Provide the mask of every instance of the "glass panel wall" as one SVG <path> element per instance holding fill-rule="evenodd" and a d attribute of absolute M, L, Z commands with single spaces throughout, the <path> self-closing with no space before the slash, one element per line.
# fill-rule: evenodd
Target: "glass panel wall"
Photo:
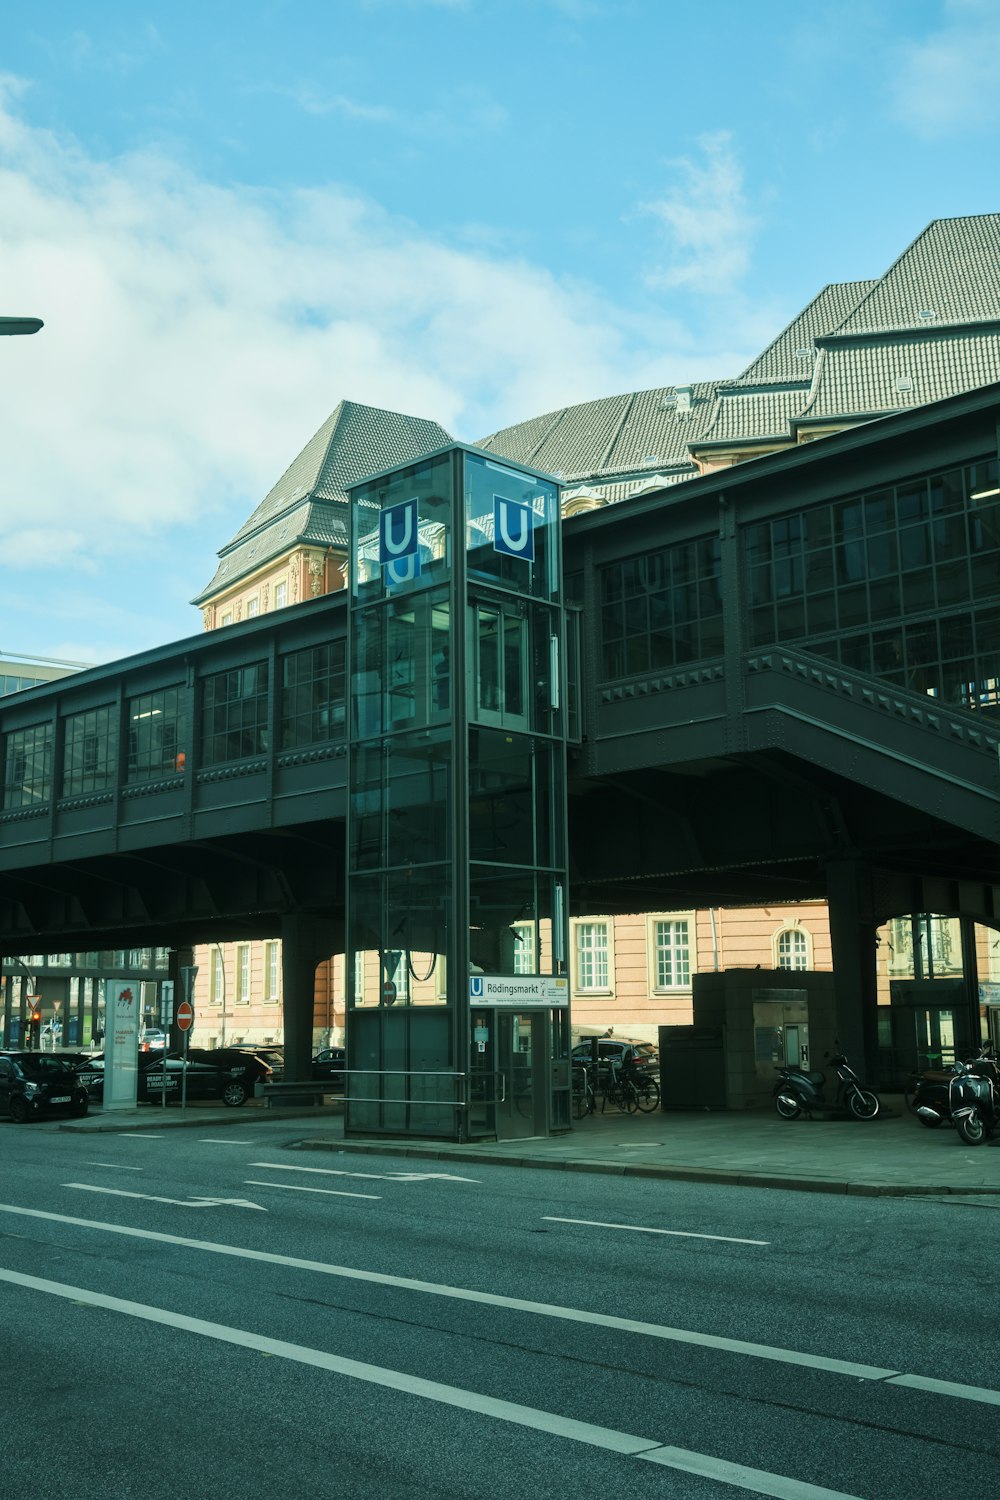
<path fill-rule="evenodd" d="M 3 808 L 8 809 L 27 807 L 50 800 L 52 793 L 53 732 L 51 724 L 41 724 L 23 730 L 11 731 L 3 736 L 4 763 Z"/>
<path fill-rule="evenodd" d="M 795 642 L 846 667 L 966 708 L 1000 708 L 1000 487 L 997 460 L 989 459 L 746 527 L 742 533 L 752 646 Z"/>
<path fill-rule="evenodd" d="M 346 675 L 346 641 L 336 641 L 285 656 L 282 660 L 281 747 L 288 749 L 342 739 L 345 733 Z"/>
<path fill-rule="evenodd" d="M 115 782 L 118 740 L 118 711 L 116 705 L 107 705 L 67 717 L 65 721 L 63 751 L 62 796 L 69 797 L 106 789 Z"/>
<path fill-rule="evenodd" d="M 129 783 L 135 783 L 183 769 L 187 742 L 187 691 L 181 684 L 135 697 L 128 700 L 128 748 L 126 776 Z"/>
<path fill-rule="evenodd" d="M 201 765 L 209 766 L 263 754 L 267 751 L 268 700 L 268 664 L 262 661 L 206 677 L 201 683 L 202 707 Z"/>

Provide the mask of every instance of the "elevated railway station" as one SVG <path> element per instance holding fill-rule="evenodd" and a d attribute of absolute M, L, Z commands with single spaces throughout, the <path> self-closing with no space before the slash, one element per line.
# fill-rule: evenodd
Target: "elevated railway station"
<path fill-rule="evenodd" d="M 458 444 L 351 491 L 358 517 L 412 499 L 423 573 L 379 584 L 377 629 L 360 606 L 370 582 L 21 692 L 0 703 L 0 944 L 5 955 L 146 946 L 176 949 L 246 935 L 282 937 L 288 1069 L 308 1064 L 314 965 L 333 952 L 409 955 L 409 996 L 356 992 L 348 1020 L 375 1074 L 471 1073 L 496 1036 L 469 1009 L 476 982 L 514 975 L 508 941 L 513 924 L 535 923 L 538 981 L 565 976 L 565 923 L 573 913 L 822 897 L 831 905 L 837 1035 L 873 1074 L 877 1064 L 873 932 L 891 914 L 932 911 L 990 925 L 999 923 L 1000 743 L 1000 387 L 990 386 L 558 522 L 551 480 Z M 531 1133 L 564 1126 L 567 1038 L 561 1004 L 540 1003 Z M 434 1118 L 380 1104 L 365 1127 L 452 1135 L 469 1127 L 469 1097 Z M 527 506 L 544 565 L 497 546 L 493 502 Z M 372 527 L 353 541 L 356 568 L 372 554 Z M 480 1113 L 483 1131 L 503 1131 L 499 1106 Z M 524 513 L 496 510 L 517 543 Z M 481 496 L 474 520 L 466 512 L 474 471 Z"/>

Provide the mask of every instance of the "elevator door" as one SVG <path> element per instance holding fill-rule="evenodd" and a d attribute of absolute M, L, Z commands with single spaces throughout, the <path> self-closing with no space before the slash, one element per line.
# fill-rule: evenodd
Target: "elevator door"
<path fill-rule="evenodd" d="M 510 1013 L 498 1010 L 496 1018 L 498 1091 L 496 1110 L 497 1139 L 513 1139 L 546 1134 L 546 1012 Z"/>

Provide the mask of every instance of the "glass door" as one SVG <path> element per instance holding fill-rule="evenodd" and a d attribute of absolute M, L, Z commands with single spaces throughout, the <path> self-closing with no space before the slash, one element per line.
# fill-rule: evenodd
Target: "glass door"
<path fill-rule="evenodd" d="M 523 604 L 508 602 L 502 604 L 477 603 L 473 610 L 473 632 L 471 662 L 474 679 L 470 716 L 479 722 L 510 728 L 528 728 L 527 686 L 528 670 L 528 641 L 527 622 Z"/>
<path fill-rule="evenodd" d="M 496 1107 L 497 1139 L 525 1138 L 546 1133 L 546 1089 L 547 1070 L 545 1063 L 546 1041 L 545 1012 L 511 1013 L 498 1011 L 496 1017 L 498 1092 Z"/>

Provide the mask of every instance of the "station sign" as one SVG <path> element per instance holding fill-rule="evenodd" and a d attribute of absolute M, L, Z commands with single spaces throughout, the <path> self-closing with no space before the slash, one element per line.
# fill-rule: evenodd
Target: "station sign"
<path fill-rule="evenodd" d="M 471 975 L 469 981 L 469 998 L 474 1004 L 483 1005 L 520 1007 L 541 1006 L 550 1007 L 567 1006 L 569 1001 L 568 979 L 564 977 L 523 975 L 503 976 Z"/>

